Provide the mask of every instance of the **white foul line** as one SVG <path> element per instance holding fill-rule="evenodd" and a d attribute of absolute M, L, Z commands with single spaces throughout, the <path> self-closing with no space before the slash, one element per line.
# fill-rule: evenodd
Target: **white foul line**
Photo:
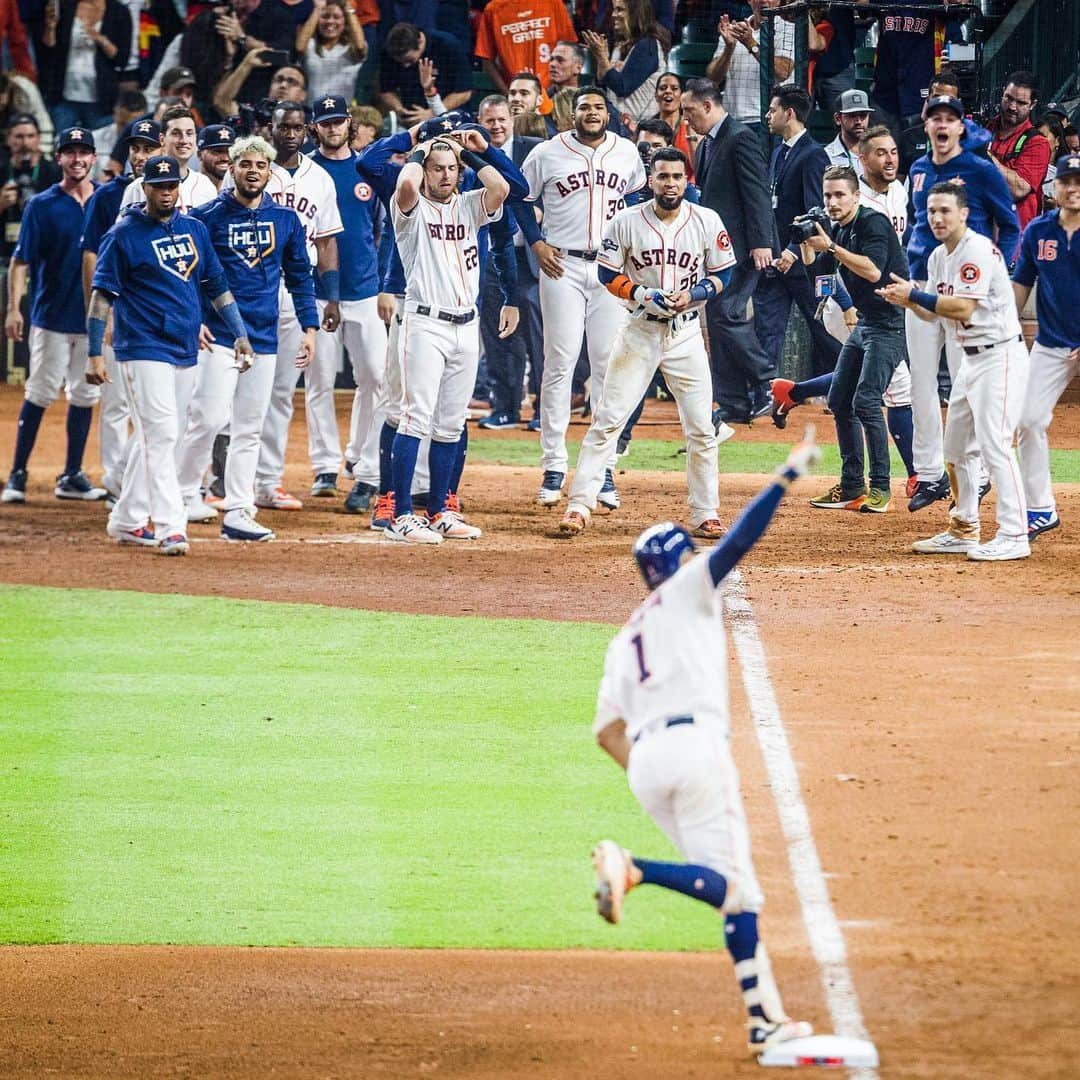
<path fill-rule="evenodd" d="M 726 579 L 723 597 L 725 611 L 742 671 L 744 686 L 787 845 L 789 860 L 811 948 L 820 970 L 827 1005 L 836 1035 L 869 1039 L 848 964 L 843 934 L 832 907 L 802 794 L 798 775 L 769 675 L 765 655 L 741 574 L 734 568 Z M 877 1080 L 877 1070 L 872 1068 L 851 1069 L 851 1074 L 861 1080 Z"/>

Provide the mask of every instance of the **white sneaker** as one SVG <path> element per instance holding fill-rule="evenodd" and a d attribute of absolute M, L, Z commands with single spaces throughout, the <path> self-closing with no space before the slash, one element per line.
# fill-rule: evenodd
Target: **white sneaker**
<path fill-rule="evenodd" d="M 219 514 L 215 508 L 206 504 L 200 494 L 196 495 L 187 501 L 186 505 L 188 522 L 205 523 L 215 520 Z"/>
<path fill-rule="evenodd" d="M 921 554 L 967 554 L 980 545 L 977 537 L 959 538 L 947 530 L 929 538 L 917 541 L 912 544 L 912 551 Z"/>
<path fill-rule="evenodd" d="M 595 895 L 598 914 L 610 923 L 616 924 L 620 921 L 622 903 L 626 893 L 630 888 L 628 867 L 629 863 L 629 853 L 610 840 L 603 840 L 597 844 L 592 853 L 592 863 L 596 877 Z"/>
<path fill-rule="evenodd" d="M 259 523 L 244 509 L 234 509 L 226 512 L 223 520 L 220 534 L 223 539 L 238 542 L 267 542 L 276 538 L 274 532 Z"/>
<path fill-rule="evenodd" d="M 813 1034 L 813 1028 L 808 1022 L 785 1019 L 778 1022 L 770 1023 L 766 1021 L 749 1021 L 748 1026 L 748 1049 L 753 1054 L 759 1054 L 780 1044 L 796 1039 L 807 1038 Z"/>
<path fill-rule="evenodd" d="M 1005 561 L 1026 558 L 1030 556 L 1030 547 L 1027 537 L 1019 538 L 1008 537 L 998 534 L 991 540 L 983 544 L 978 545 L 967 553 L 967 559 L 979 561 Z"/>
<path fill-rule="evenodd" d="M 736 435 L 735 429 L 722 420 L 716 430 L 716 439 L 717 445 L 722 444 Z"/>
<path fill-rule="evenodd" d="M 439 544 L 443 542 L 443 536 L 428 527 L 422 519 L 413 513 L 396 516 L 385 529 L 384 534 L 390 539 L 396 541 L 417 544 Z"/>
<path fill-rule="evenodd" d="M 465 522 L 461 514 L 449 510 L 445 510 L 428 520 L 427 525 L 429 529 L 448 539 L 462 539 L 469 540 L 478 539 L 482 534 L 482 530 Z"/>

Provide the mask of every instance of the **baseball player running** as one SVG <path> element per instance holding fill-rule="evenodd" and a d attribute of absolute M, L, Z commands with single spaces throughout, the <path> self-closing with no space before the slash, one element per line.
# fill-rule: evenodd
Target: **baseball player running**
<path fill-rule="evenodd" d="M 919 290 L 914 283 L 893 275 L 893 283 L 879 290 L 879 295 L 924 319 L 940 319 L 953 346 L 963 356 L 954 380 L 944 435 L 944 453 L 956 501 L 947 530 L 912 545 L 919 554 L 963 554 L 976 561 L 1000 561 L 1026 558 L 1030 553 L 1024 492 L 1012 443 L 1023 406 L 1030 361 L 1023 339 L 1008 271 L 1001 253 L 990 240 L 968 228 L 967 185 L 953 181 L 933 185 L 926 201 L 927 220 L 940 245 L 931 252 L 927 264 L 928 284 L 934 292 Z M 992 540 L 980 544 L 978 504 L 980 453 L 997 489 L 997 534 Z"/>
<path fill-rule="evenodd" d="M 725 918 L 725 935 L 748 1016 L 748 1045 L 752 1054 L 813 1033 L 809 1023 L 790 1021 L 784 1010 L 757 924 L 764 898 L 752 864 L 748 827 L 740 795 L 738 773 L 731 752 L 725 638 L 719 584 L 766 529 L 787 487 L 821 458 L 811 428 L 777 472 L 777 479 L 749 503 L 730 531 L 706 557 L 694 558 L 695 544 L 686 530 L 667 521 L 640 534 L 632 550 L 651 595 L 638 607 L 608 647 L 593 727 L 599 746 L 623 768 L 635 798 L 677 848 L 685 862 L 660 862 L 634 856 L 607 839 L 593 850 L 598 913 L 610 923 L 620 922 L 626 893 L 645 884 L 657 885 L 711 905 Z"/>
<path fill-rule="evenodd" d="M 356 387 L 353 400 L 349 437 L 344 459 L 352 464 L 354 487 L 364 485 L 356 496 L 375 493 L 378 479 L 378 440 L 372 426 L 385 368 L 387 333 L 376 306 L 379 289 L 378 260 L 375 239 L 375 222 L 379 204 L 371 185 L 358 179 L 355 163 L 359 155 L 350 148 L 350 113 L 344 96 L 328 95 L 315 102 L 313 132 L 318 148 L 310 158 L 332 178 L 343 229 L 337 240 L 340 265 L 340 333 L 323 331 L 317 335 L 315 356 L 305 375 L 305 400 L 310 458 L 314 475 L 313 496 L 333 495 L 343 460 L 334 403 L 334 386 L 343 348 L 347 351 Z M 321 278 L 316 293 L 322 311 L 328 298 Z"/>
<path fill-rule="evenodd" d="M 707 300 L 722 291 L 736 262 L 728 233 L 716 212 L 684 201 L 687 184 L 687 160 L 681 151 L 670 147 L 654 152 L 649 183 L 653 199 L 617 213 L 605 231 L 598 260 L 598 279 L 610 293 L 631 308 L 632 316 L 619 330 L 607 366 L 607 372 L 594 419 L 584 439 L 569 498 L 568 509 L 558 528 L 563 535 L 576 535 L 584 529 L 604 482 L 606 467 L 624 426 L 659 368 L 678 405 L 680 419 L 687 436 L 687 471 L 691 527 L 695 535 L 716 540 L 725 532 L 717 516 L 718 481 L 717 440 L 711 417 L 712 387 L 699 313 Z"/>
<path fill-rule="evenodd" d="M 163 113 L 161 123 L 162 133 L 161 144 L 163 153 L 179 161 L 181 173 L 181 185 L 178 210 L 186 214 L 191 208 L 213 199 L 217 193 L 217 188 L 211 179 L 202 173 L 190 169 L 188 163 L 196 150 L 197 140 L 197 131 L 193 113 L 181 104 L 169 108 Z M 145 202 L 147 197 L 143 187 L 143 178 L 139 177 L 127 187 L 122 200 L 121 210 Z"/>
<path fill-rule="evenodd" d="M 1018 310 L 1022 310 L 1037 279 L 1036 308 L 1038 329 L 1031 355 L 1031 367 L 1027 391 L 1019 426 L 1018 445 L 1027 506 L 1028 539 L 1059 526 L 1060 522 L 1051 486 L 1047 430 L 1053 418 L 1054 406 L 1072 379 L 1080 375 L 1080 324 L 1076 321 L 1080 306 L 1080 244 L 1076 243 L 1080 219 L 1080 155 L 1071 154 L 1058 159 L 1054 190 L 1057 209 L 1030 222 L 1024 232 L 1013 284 Z"/>
<path fill-rule="evenodd" d="M 585 334 L 591 370 L 590 395 L 594 416 L 599 406 L 611 345 L 627 316 L 621 304 L 599 280 L 596 264 L 605 228 L 624 207 L 624 196 L 645 186 L 646 174 L 635 144 L 607 130 L 608 113 L 605 95 L 596 88 L 581 88 L 574 95 L 574 128 L 534 148 L 521 167 L 529 183 L 529 200 L 544 202 L 544 240 L 530 236 L 529 214 L 519 218 L 541 268 L 540 302 L 544 328 L 544 366 L 540 394 L 542 482 L 537 499 L 541 505 L 555 505 L 561 498 L 568 463 L 566 435 L 570 420 L 572 376 Z M 598 500 L 609 509 L 617 509 L 620 501 L 609 468 Z"/>
<path fill-rule="evenodd" d="M 501 216 L 503 203 L 511 190 L 509 184 L 484 155 L 491 153 L 486 135 L 477 129 L 459 133 L 457 141 L 438 139 L 421 144 L 410 155 L 399 176 L 391 205 L 392 222 L 407 282 L 401 337 L 402 398 L 401 418 L 393 444 L 393 473 L 396 501 L 395 516 L 385 535 L 396 541 L 432 544 L 448 539 L 476 539 L 481 533 L 445 504 L 479 362 L 479 338 L 476 307 L 479 288 L 479 228 Z M 412 512 L 411 485 L 421 439 L 430 434 L 432 440 L 429 457 L 430 484 L 426 523 Z M 463 165 L 474 169 L 483 187 L 458 195 L 457 189 Z"/>
<path fill-rule="evenodd" d="M 146 206 L 129 208 L 101 244 L 87 321 L 89 344 L 86 381 L 98 386 L 108 379 L 102 350 L 107 318 L 114 312 L 114 351 L 128 398 L 135 433 L 119 497 L 110 515 L 107 532 L 117 542 L 152 547 L 164 555 L 184 555 L 188 552 L 186 512 L 177 475 L 175 450 L 180 424 L 176 399 L 191 397 L 182 384 L 193 381 L 201 322 L 201 296 L 205 291 L 234 337 L 236 363 L 247 368 L 253 355 L 245 328 L 204 224 L 176 210 L 181 182 L 180 163 L 168 155 L 155 155 L 144 167 Z"/>
<path fill-rule="evenodd" d="M 80 286 L 80 241 L 85 207 L 96 187 L 89 177 L 95 160 L 94 140 L 88 129 L 75 127 L 60 132 L 55 150 L 62 180 L 29 200 L 23 215 L 19 239 L 11 259 L 8 286 L 8 311 L 5 328 L 8 339 L 21 342 L 25 330 L 21 306 L 32 269 L 29 348 L 29 376 L 19 417 L 13 465 L 0 499 L 6 503 L 25 503 L 28 463 L 45 410 L 56 400 L 65 384 L 69 403 L 67 425 L 68 443 L 64 472 L 56 479 L 55 495 L 61 499 L 94 500 L 106 497 L 105 489 L 94 487 L 81 468 L 94 406 L 101 392 L 84 380 L 87 347 L 84 300 Z"/>
<path fill-rule="evenodd" d="M 161 128 L 154 120 L 138 119 L 127 126 L 124 139 L 127 147 L 130 172 L 121 174 L 95 191 L 87 204 L 80 243 L 82 254 L 82 277 L 84 300 L 88 307 L 98 252 L 104 234 L 116 223 L 124 192 L 133 181 L 141 176 L 146 160 L 160 148 Z M 103 349 L 109 380 L 102 385 L 100 393 L 99 434 L 100 453 L 103 471 L 102 484 L 107 491 L 106 504 L 112 506 L 119 494 L 125 464 L 129 429 L 129 409 L 111 346 L 107 341 Z"/>
<path fill-rule="evenodd" d="M 193 210 L 192 217 L 204 223 L 244 322 L 254 356 L 249 369 L 235 363 L 236 339 L 228 324 L 204 296 L 203 318 L 214 343 L 201 353 L 178 459 L 178 478 L 186 506 L 199 505 L 199 481 L 210 460 L 214 436 L 229 422 L 232 437 L 225 467 L 222 538 L 235 541 L 270 541 L 275 533 L 254 520 L 254 491 L 260 441 L 276 370 L 279 279 L 292 297 L 298 321 L 304 332 L 295 367 L 305 369 L 315 349 L 315 336 L 319 323 L 305 233 L 298 217 L 265 194 L 275 153 L 272 146 L 257 136 L 237 140 L 230 149 L 233 189 L 221 192 L 215 200 Z"/>

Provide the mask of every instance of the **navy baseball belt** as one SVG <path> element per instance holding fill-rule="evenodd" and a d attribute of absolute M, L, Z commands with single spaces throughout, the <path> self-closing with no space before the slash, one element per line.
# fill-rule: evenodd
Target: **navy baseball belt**
<path fill-rule="evenodd" d="M 563 249 L 565 255 L 591 262 L 596 260 L 598 256 L 598 250 L 583 250 Z"/>
<path fill-rule="evenodd" d="M 668 718 L 660 722 L 655 722 L 649 725 L 636 735 L 633 740 L 634 743 L 638 742 L 642 736 L 647 731 L 653 731 L 660 727 L 669 728 L 686 725 L 692 725 L 695 718 L 691 715 L 681 715 Z"/>
<path fill-rule="evenodd" d="M 646 313 L 646 320 L 652 322 L 671 322 L 677 319 L 682 319 L 680 326 L 697 319 L 700 314 L 696 309 L 692 311 L 685 312 L 672 318 L 655 315 L 650 313 Z"/>
<path fill-rule="evenodd" d="M 1015 337 L 1010 338 L 1002 342 L 995 343 L 990 345 L 974 346 L 963 346 L 964 353 L 968 355 L 975 355 L 992 350 L 1001 346 L 1010 344 L 1015 341 L 1019 341 L 1023 340 L 1022 334 Z"/>
<path fill-rule="evenodd" d="M 449 312 L 426 305 L 417 304 L 414 309 L 417 314 L 430 317 L 456 325 L 468 324 L 475 319 L 477 314 L 475 309 L 460 313 Z"/>

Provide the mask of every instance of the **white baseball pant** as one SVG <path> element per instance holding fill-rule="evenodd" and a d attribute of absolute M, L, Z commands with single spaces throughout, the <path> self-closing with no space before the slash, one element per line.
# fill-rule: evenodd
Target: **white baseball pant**
<path fill-rule="evenodd" d="M 404 298 L 399 296 L 396 300 L 396 307 L 389 330 L 382 388 L 376 407 L 373 423 L 376 440 L 384 422 L 397 429 L 400 423 L 402 395 L 400 350 L 402 321 L 405 313 Z M 430 436 L 421 440 L 412 487 L 413 494 L 427 491 L 430 485 L 429 474 L 429 460 Z"/>
<path fill-rule="evenodd" d="M 186 535 L 187 515 L 176 470 L 176 450 L 179 432 L 178 401 L 190 398 L 196 367 L 180 367 L 162 361 L 137 360 L 118 363 L 128 401 L 134 431 L 119 497 L 110 514 L 109 523 L 113 530 L 133 531 L 154 522 L 156 536 L 161 539 L 174 534 Z"/>
<path fill-rule="evenodd" d="M 555 280 L 542 273 L 539 281 L 541 310 L 544 327 L 544 365 L 540 392 L 541 410 L 541 463 L 543 469 L 566 473 L 568 465 L 566 435 L 570 420 L 573 372 L 578 360 L 584 335 L 587 342 L 591 373 L 590 400 L 595 416 L 604 383 L 608 356 L 619 329 L 628 317 L 628 311 L 600 284 L 596 263 L 567 256 L 563 262 L 563 276 Z"/>
<path fill-rule="evenodd" d="M 1030 373 L 1018 433 L 1020 463 L 1028 509 L 1052 512 L 1056 510 L 1051 480 L 1047 431 L 1053 419 L 1054 407 L 1071 380 L 1080 376 L 1080 360 L 1068 358 L 1073 350 L 1063 347 L 1047 347 L 1036 342 L 1030 352 Z"/>
<path fill-rule="evenodd" d="M 911 377 L 909 365 L 903 362 L 897 365 L 892 378 L 883 395 L 883 403 L 887 408 L 911 406 Z M 830 298 L 825 303 L 822 318 L 823 323 L 830 334 L 841 342 L 846 342 L 851 332 L 844 321 L 842 310 L 834 299 Z"/>
<path fill-rule="evenodd" d="M 997 492 L 996 511 L 998 534 L 1014 539 L 1027 538 L 1026 500 L 1013 440 L 1023 409 L 1031 359 L 1023 342 L 1016 340 L 975 355 L 965 355 L 955 378 L 944 432 L 944 455 L 956 474 L 956 507 L 952 515 L 964 523 L 978 527 L 978 493 L 980 481 L 980 454 Z"/>
<path fill-rule="evenodd" d="M 303 334 L 297 318 L 291 295 L 282 282 L 279 289 L 278 345 L 274 383 L 261 437 L 260 452 L 256 477 L 256 486 L 259 491 L 273 489 L 283 483 L 289 426 L 293 415 L 293 400 L 300 373 L 295 364 Z"/>
<path fill-rule="evenodd" d="M 85 376 L 88 353 L 88 337 L 84 334 L 66 334 L 31 325 L 28 338 L 29 354 L 29 374 L 24 389 L 25 399 L 43 409 L 48 408 L 59 396 L 62 387 L 65 391 L 69 403 L 77 407 L 92 407 L 100 400 L 100 387 L 86 382 Z"/>
<path fill-rule="evenodd" d="M 584 438 L 569 497 L 568 510 L 594 510 L 610 458 L 625 423 L 643 396 L 659 366 L 678 406 L 680 421 L 686 434 L 688 497 L 692 527 L 717 516 L 718 486 L 717 442 L 711 418 L 712 384 L 699 318 L 677 323 L 651 322 L 639 317 L 629 319 L 619 331 L 608 361 L 603 390 L 591 425 Z"/>
<path fill-rule="evenodd" d="M 315 355 L 305 374 L 305 406 L 308 428 L 309 454 L 314 475 L 339 472 L 343 463 L 334 400 L 334 384 L 343 359 L 343 351 L 348 353 L 356 389 L 353 399 L 349 441 L 344 458 L 354 463 L 353 478 L 376 484 L 378 479 L 378 437 L 371 439 L 374 413 L 384 375 L 387 337 L 386 326 L 378 316 L 376 296 L 365 300 L 340 301 L 341 321 L 340 331 L 330 334 L 321 329 L 317 332 Z M 318 301 L 320 321 L 326 306 L 325 301 Z"/>
<path fill-rule="evenodd" d="M 468 405 L 474 388 L 479 359 L 479 322 L 477 318 L 466 324 L 453 324 L 409 310 L 416 305 L 409 301 L 406 306 L 401 329 L 401 371 L 402 393 L 399 433 L 423 439 L 426 435 L 439 442 L 456 442 L 462 434 Z"/>
<path fill-rule="evenodd" d="M 120 370 L 111 346 L 104 346 L 103 353 L 108 381 L 100 387 L 99 442 L 103 472 L 102 485 L 114 495 L 119 494 L 125 468 L 129 437 L 129 411 Z"/>
<path fill-rule="evenodd" d="M 255 433 L 255 457 L 250 464 L 249 486 L 242 507 L 253 507 L 255 469 L 258 442 L 272 387 L 277 358 L 272 354 L 255 355 L 248 371 L 241 373 L 236 364 L 234 349 L 214 344 L 209 350 L 200 352 L 186 424 L 178 450 L 178 477 L 183 498 L 188 502 L 197 495 L 202 478 L 211 460 L 214 439 L 231 420 L 240 402 L 249 418 L 253 411 L 259 412 L 259 426 Z M 251 432 L 247 430 L 242 454 L 248 452 Z M 238 452 L 230 441 L 229 457 Z"/>
<path fill-rule="evenodd" d="M 721 741 L 696 719 L 694 723 L 645 733 L 631 748 L 627 772 L 629 785 L 636 799 L 672 842 L 687 862 L 706 866 L 723 875 L 729 884 L 724 909 L 734 914 L 741 911 L 760 912 L 764 900 L 752 863 L 749 833 L 741 797 L 738 773 L 725 740 Z"/>

